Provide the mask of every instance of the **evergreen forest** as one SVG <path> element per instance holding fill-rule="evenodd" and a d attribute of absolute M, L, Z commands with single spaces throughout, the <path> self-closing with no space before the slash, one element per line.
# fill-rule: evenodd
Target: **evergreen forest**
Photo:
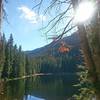
<path fill-rule="evenodd" d="M 0 78 L 5 79 L 10 79 L 15 78 L 22 77 L 30 75 L 38 74 L 42 73 L 45 74 L 50 73 L 54 74 L 61 73 L 76 73 L 74 72 L 78 71 L 77 64 L 79 64 L 83 61 L 80 61 L 74 57 L 70 54 L 69 54 L 66 52 L 62 53 L 62 51 L 60 54 L 60 51 L 58 56 L 57 52 L 57 48 L 56 50 L 55 53 L 56 51 L 55 55 L 45 54 L 41 56 L 33 57 L 35 56 L 31 57 L 23 51 L 22 50 L 20 45 L 18 48 L 16 44 L 14 44 L 14 40 L 12 34 L 10 36 L 8 40 L 6 40 L 5 35 L 6 34 L 3 34 L 1 42 L 1 47 L 3 48 L 0 48 Z M 51 52 L 53 52 L 52 50 Z"/>

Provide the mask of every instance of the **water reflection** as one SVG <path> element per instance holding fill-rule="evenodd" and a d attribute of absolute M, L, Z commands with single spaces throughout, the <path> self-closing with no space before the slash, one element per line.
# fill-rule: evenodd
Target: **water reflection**
<path fill-rule="evenodd" d="M 24 97 L 24 100 L 44 100 L 46 99 L 39 98 L 34 96 L 28 95 Z"/>
<path fill-rule="evenodd" d="M 37 76 L 21 80 L 7 82 L 4 86 L 4 94 L 2 95 L 0 95 L 0 100 L 68 100 L 66 99 L 70 97 L 78 90 L 72 85 L 76 84 L 77 80 L 77 79 L 76 75 L 51 75 L 47 76 Z"/>

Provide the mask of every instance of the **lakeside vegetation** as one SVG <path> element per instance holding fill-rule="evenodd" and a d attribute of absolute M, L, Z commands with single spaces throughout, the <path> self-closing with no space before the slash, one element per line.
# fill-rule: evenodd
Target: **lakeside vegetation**
<path fill-rule="evenodd" d="M 53 74 L 60 73 L 76 73 L 74 72 L 78 71 L 77 64 L 81 63 L 80 61 L 71 55 L 67 55 L 69 54 L 67 52 L 61 53 L 58 54 L 60 55 L 53 55 L 47 54 L 49 55 L 45 54 L 44 56 L 32 57 L 29 56 L 25 54 L 25 52 L 21 50 L 21 46 L 17 47 L 17 46 L 14 42 L 12 34 L 10 36 L 8 40 L 6 40 L 5 36 L 3 33 L 1 44 L 2 46 L 0 54 L 0 78 L 3 79 L 17 79 L 30 76 L 39 74 L 44 73 L 44 74 L 51 73 L 55 73 Z"/>

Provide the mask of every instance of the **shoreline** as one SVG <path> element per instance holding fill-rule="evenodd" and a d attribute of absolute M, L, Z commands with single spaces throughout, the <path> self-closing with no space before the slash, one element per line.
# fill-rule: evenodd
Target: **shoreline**
<path fill-rule="evenodd" d="M 71 75 L 69 74 L 74 75 L 76 74 L 77 75 L 76 73 L 37 73 L 35 74 L 30 75 L 19 77 L 18 77 L 10 79 L 0 79 L 0 84 L 2 82 L 6 82 L 11 81 L 23 79 L 36 76 L 40 76 L 51 75 Z"/>

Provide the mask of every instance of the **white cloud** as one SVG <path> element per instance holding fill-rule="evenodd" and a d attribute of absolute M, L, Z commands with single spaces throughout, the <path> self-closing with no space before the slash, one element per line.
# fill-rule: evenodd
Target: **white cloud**
<path fill-rule="evenodd" d="M 41 21 L 45 21 L 46 20 L 46 16 L 42 15 L 38 15 L 37 13 L 30 9 L 26 6 L 23 5 L 23 6 L 18 7 L 18 8 L 22 13 L 20 16 L 20 18 L 23 18 L 29 21 L 30 23 L 35 24 Z"/>

